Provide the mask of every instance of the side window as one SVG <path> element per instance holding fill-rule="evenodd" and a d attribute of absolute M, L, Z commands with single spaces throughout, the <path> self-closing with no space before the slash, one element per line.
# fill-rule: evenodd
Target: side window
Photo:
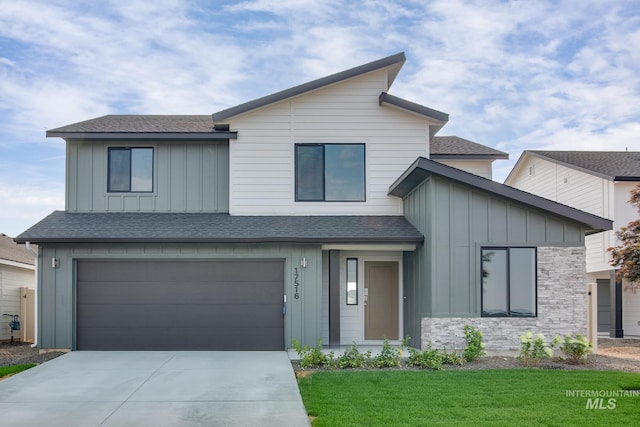
<path fill-rule="evenodd" d="M 346 263 L 346 301 L 347 305 L 358 305 L 358 258 L 347 258 Z"/>
<path fill-rule="evenodd" d="M 153 192 L 153 148 L 132 148 L 110 147 L 108 151 L 108 192 Z"/>
<path fill-rule="evenodd" d="M 296 144 L 295 149 L 295 197 L 296 201 L 365 201 L 365 144 Z"/>
<path fill-rule="evenodd" d="M 537 313 L 537 257 L 536 248 L 525 247 L 481 248 L 482 284 L 482 317 L 535 317 Z"/>

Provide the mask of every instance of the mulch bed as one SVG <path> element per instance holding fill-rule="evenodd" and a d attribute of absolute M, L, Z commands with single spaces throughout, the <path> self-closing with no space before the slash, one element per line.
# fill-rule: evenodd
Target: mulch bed
<path fill-rule="evenodd" d="M 585 370 L 608 370 L 640 373 L 640 339 L 609 339 L 603 338 L 599 340 L 599 355 L 591 355 L 585 363 L 576 365 L 555 359 L 542 362 L 538 367 L 546 369 Z M 40 354 L 40 349 L 32 348 L 29 343 L 15 342 L 17 343 L 0 343 L 0 366 L 33 363 L 40 364 L 64 354 L 64 352 L 50 352 Z M 524 364 L 514 357 L 492 356 L 479 358 L 475 361 L 459 366 L 445 366 L 446 370 L 502 369 L 510 369 L 531 367 Z M 303 371 L 295 360 L 291 362 L 296 371 Z M 403 364 L 399 369 L 417 369 Z"/>

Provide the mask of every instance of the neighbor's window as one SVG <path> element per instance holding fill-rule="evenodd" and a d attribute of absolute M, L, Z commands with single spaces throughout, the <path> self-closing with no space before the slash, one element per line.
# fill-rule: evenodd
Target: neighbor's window
<path fill-rule="evenodd" d="M 153 192 L 153 148 L 112 148 L 108 149 L 108 192 Z"/>
<path fill-rule="evenodd" d="M 347 296 L 346 294 L 347 305 L 358 305 L 358 262 L 357 258 L 348 258 L 346 261 L 346 272 Z"/>
<path fill-rule="evenodd" d="M 295 183 L 295 195 L 296 201 L 365 201 L 365 144 L 296 144 L 295 149 L 296 164 Z"/>
<path fill-rule="evenodd" d="M 518 248 L 512 247 L 510 248 L 482 248 L 481 253 L 482 277 L 482 317 L 533 317 L 537 316 L 536 301 L 536 248 Z"/>

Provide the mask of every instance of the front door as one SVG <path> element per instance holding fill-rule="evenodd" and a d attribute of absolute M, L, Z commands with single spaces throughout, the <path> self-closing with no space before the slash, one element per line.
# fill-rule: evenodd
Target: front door
<path fill-rule="evenodd" d="M 381 340 L 385 339 L 394 340 L 399 340 L 399 317 L 398 313 L 399 295 L 398 262 L 366 261 L 365 266 L 365 286 L 364 293 L 365 315 L 365 340 Z"/>

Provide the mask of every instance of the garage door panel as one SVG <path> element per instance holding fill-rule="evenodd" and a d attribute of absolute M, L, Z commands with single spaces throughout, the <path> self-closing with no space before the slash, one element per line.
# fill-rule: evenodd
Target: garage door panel
<path fill-rule="evenodd" d="M 247 341 L 251 340 L 251 350 L 282 350 L 284 346 L 284 340 L 281 328 L 262 328 L 257 336 L 252 328 L 203 328 L 196 330 L 191 329 L 186 331 L 182 328 L 155 329 L 143 328 L 102 328 L 98 331 L 94 328 L 78 328 L 78 340 L 82 340 L 84 350 L 104 350 L 104 343 L 109 342 L 119 350 L 184 350 L 187 345 L 189 350 L 247 350 Z M 274 343 L 278 343 L 279 348 L 274 348 Z"/>
<path fill-rule="evenodd" d="M 106 350 L 140 349 L 225 350 L 284 350 L 284 318 L 282 312 L 284 280 L 284 262 L 271 260 L 211 261 L 174 261 L 168 260 L 140 261 L 90 260 L 77 262 L 77 309 L 76 348 L 81 349 Z"/>
<path fill-rule="evenodd" d="M 143 303 L 162 304 L 170 304 L 179 299 L 182 303 L 197 304 L 232 304 L 242 302 L 260 304 L 279 304 L 282 300 L 282 295 L 273 292 L 274 288 L 281 286 L 282 282 L 264 282 L 214 283 L 208 282 L 188 283 L 182 282 L 144 282 L 128 283 L 106 282 L 84 282 L 82 291 L 78 292 L 77 300 L 79 304 L 139 304 Z"/>
<path fill-rule="evenodd" d="M 236 260 L 221 262 L 197 261 L 182 261 L 178 262 L 172 261 L 159 260 L 155 261 L 125 262 L 119 261 L 82 261 L 78 267 L 78 280 L 85 282 L 96 280 L 119 282 L 123 276 L 130 282 L 141 282 L 148 281 L 150 273 L 166 282 L 187 282 L 203 280 L 203 278 L 226 282 L 232 282 L 255 281 L 257 271 L 265 277 L 275 277 L 283 269 L 272 261 L 252 261 L 248 268 L 246 261 Z M 146 268 L 140 268 L 142 262 Z"/>
<path fill-rule="evenodd" d="M 200 328 L 204 325 L 233 325 L 239 327 L 278 327 L 282 322 L 282 306 L 249 305 L 219 306 L 195 306 L 173 305 L 169 306 L 147 305 L 91 305 L 78 307 L 78 316 L 84 319 L 82 326 L 86 328 L 109 326 L 107 327 L 172 328 L 178 325 L 184 328 Z M 255 317 L 260 318 L 261 322 L 260 326 L 255 325 Z M 254 316 L 246 316 L 249 311 Z"/>

